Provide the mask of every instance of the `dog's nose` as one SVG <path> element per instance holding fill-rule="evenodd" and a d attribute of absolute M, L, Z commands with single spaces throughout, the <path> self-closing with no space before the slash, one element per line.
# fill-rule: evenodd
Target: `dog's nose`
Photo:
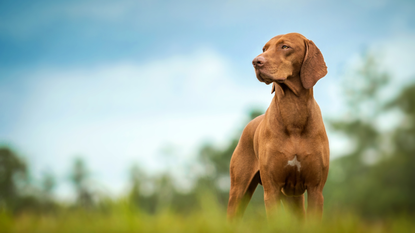
<path fill-rule="evenodd" d="M 259 56 L 255 58 L 252 62 L 254 66 L 259 67 L 263 66 L 265 62 L 265 58 L 261 56 Z"/>

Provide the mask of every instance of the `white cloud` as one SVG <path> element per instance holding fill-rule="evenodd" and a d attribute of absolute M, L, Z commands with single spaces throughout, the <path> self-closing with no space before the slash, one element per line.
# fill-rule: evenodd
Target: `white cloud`
<path fill-rule="evenodd" d="M 404 34 L 400 34 L 394 35 L 381 41 L 373 46 L 373 49 L 376 51 L 380 50 L 380 54 L 385 65 L 385 69 L 391 71 L 393 75 L 400 79 L 399 81 L 407 80 L 414 77 L 415 73 L 415 68 L 414 64 L 415 60 L 414 56 L 415 52 L 415 34 Z"/>
<path fill-rule="evenodd" d="M 46 167 L 51 168 L 58 174 L 67 173 L 74 156 L 84 156 L 97 178 L 103 181 L 106 185 L 119 191 L 126 180 L 126 171 L 133 161 L 137 161 L 149 170 L 166 169 L 165 161 L 160 161 L 160 148 L 166 144 L 173 144 L 180 149 L 180 155 L 190 159 L 197 148 L 204 140 L 209 139 L 223 143 L 235 130 L 243 120 L 246 107 L 256 105 L 267 106 L 272 97 L 267 86 L 259 82 L 251 75 L 239 78 L 250 78 L 253 82 L 246 82 L 249 86 L 244 86 L 232 80 L 237 80 L 231 63 L 221 55 L 209 49 L 202 49 L 193 53 L 143 63 L 125 62 L 86 68 L 39 69 L 22 74 L 36 81 L 32 83 L 23 107 L 23 111 L 13 126 L 13 134 L 9 137 L 30 159 L 36 173 Z"/>

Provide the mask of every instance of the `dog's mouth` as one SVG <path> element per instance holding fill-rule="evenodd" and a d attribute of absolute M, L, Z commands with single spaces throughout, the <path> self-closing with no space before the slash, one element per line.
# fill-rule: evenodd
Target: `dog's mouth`
<path fill-rule="evenodd" d="M 285 80 L 287 79 L 277 79 L 263 71 L 261 71 L 257 69 L 255 69 L 257 78 L 260 82 L 263 82 L 267 84 L 267 85 L 273 83 L 271 82 L 276 82 L 281 84 L 285 83 Z"/>
<path fill-rule="evenodd" d="M 273 80 L 271 80 L 265 75 L 259 72 L 257 72 L 256 77 L 257 75 L 257 79 L 261 82 L 263 82 L 267 84 L 267 85 L 273 82 L 271 81 Z"/>

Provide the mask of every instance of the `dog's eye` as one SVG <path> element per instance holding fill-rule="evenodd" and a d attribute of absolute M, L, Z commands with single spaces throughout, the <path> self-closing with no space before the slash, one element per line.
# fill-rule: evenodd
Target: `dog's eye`
<path fill-rule="evenodd" d="M 263 48 L 262 51 L 265 52 L 265 48 Z"/>
<path fill-rule="evenodd" d="M 282 47 L 280 48 L 284 49 L 288 49 L 290 47 L 286 45 L 282 45 Z"/>

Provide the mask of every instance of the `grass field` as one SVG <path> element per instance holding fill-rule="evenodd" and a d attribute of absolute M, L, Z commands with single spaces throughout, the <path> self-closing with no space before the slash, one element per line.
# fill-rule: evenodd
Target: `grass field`
<path fill-rule="evenodd" d="M 344 213 L 325 213 L 322 223 L 308 222 L 300 222 L 286 213 L 274 220 L 270 221 L 266 220 L 265 214 L 261 211 L 249 210 L 242 220 L 231 223 L 227 222 L 225 211 L 215 203 L 207 201 L 200 210 L 185 215 L 173 213 L 167 209 L 156 214 L 147 214 L 133 208 L 126 202 L 118 202 L 105 211 L 63 210 L 56 214 L 45 214 L 23 213 L 14 216 L 4 211 L 0 215 L 0 232 L 37 232 L 41 233 L 54 232 L 66 233 L 101 232 L 213 232 L 239 232 L 243 233 L 258 232 L 331 232 L 415 232 L 415 222 L 409 217 L 403 216 L 380 220 L 364 220 L 355 215 Z"/>

